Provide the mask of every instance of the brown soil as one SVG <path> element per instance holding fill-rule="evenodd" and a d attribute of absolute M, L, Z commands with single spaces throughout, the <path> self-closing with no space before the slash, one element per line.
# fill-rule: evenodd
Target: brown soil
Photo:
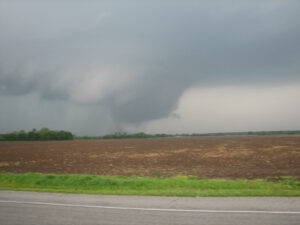
<path fill-rule="evenodd" d="M 224 177 L 239 178 L 261 178 L 269 176 L 295 175 L 300 177 L 300 136 L 255 136 L 221 137 L 176 138 L 144 139 L 104 140 L 87 140 L 44 142 L 0 142 L 0 172 L 15 172 L 19 173 L 28 172 L 55 173 L 82 174 L 116 175 L 158 176 L 159 174 L 164 177 L 173 176 L 180 174 L 195 175 L 199 177 L 216 178 Z"/>

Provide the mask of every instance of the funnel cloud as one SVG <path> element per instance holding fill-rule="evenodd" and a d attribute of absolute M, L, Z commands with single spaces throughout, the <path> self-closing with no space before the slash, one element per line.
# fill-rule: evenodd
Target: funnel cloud
<path fill-rule="evenodd" d="M 130 1 L 33 1 L 2 0 L 0 7 L 0 133 L 16 130 L 46 127 L 69 130 L 79 135 L 99 135 L 119 131 L 134 132 L 138 131 L 178 133 L 185 132 L 198 132 L 296 129 L 300 129 L 299 108 L 300 103 L 295 96 L 300 96 L 300 2 L 295 0 L 239 1 L 173 1 L 169 0 L 159 1 L 134 0 Z M 220 99 L 225 97 L 230 103 L 222 106 L 231 108 L 221 115 L 216 113 L 220 108 Z M 241 101 L 255 116 L 247 121 L 247 113 L 241 105 Z M 265 101 L 269 101 L 273 97 L 279 99 L 267 107 L 263 107 Z M 239 127 L 234 122 L 237 117 L 243 121 Z M 214 121 L 213 117 L 218 118 L 213 126 L 207 121 Z M 245 95 L 245 100 L 234 97 Z M 204 108 L 213 110 L 211 114 Z"/>

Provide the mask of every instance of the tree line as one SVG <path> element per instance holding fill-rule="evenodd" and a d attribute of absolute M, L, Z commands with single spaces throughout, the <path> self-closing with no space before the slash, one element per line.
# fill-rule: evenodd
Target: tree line
<path fill-rule="evenodd" d="M 23 130 L 13 132 L 4 134 L 0 134 L 0 141 L 35 141 L 42 140 L 40 141 L 47 140 L 62 140 L 85 139 L 89 140 L 92 139 L 122 139 L 145 138 L 153 138 L 176 137 L 190 137 L 213 136 L 229 136 L 252 135 L 260 135 L 258 136 L 267 135 L 287 135 L 300 134 L 300 130 L 292 131 L 259 131 L 237 132 L 233 132 L 211 133 L 194 133 L 190 134 L 186 133 L 176 134 L 163 134 L 165 133 L 157 134 L 149 134 L 142 132 L 129 134 L 125 132 L 117 132 L 112 134 L 108 134 L 103 136 L 74 136 L 71 132 L 67 131 L 59 130 L 61 131 L 51 130 L 47 128 L 43 128 L 39 130 L 34 129 L 28 132 L 26 132 Z"/>
<path fill-rule="evenodd" d="M 125 132 L 117 132 L 115 133 L 102 136 L 75 136 L 75 139 L 120 139 L 141 138 L 153 138 L 174 137 L 191 137 L 212 136 L 232 136 L 251 135 L 255 135 L 259 136 L 268 135 L 287 135 L 300 134 L 300 130 L 295 130 L 297 131 L 259 131 L 237 132 L 231 132 L 209 133 L 194 133 L 190 134 L 186 133 L 176 134 L 163 134 L 165 133 L 157 134 L 152 134 L 142 133 L 144 132 L 129 134 Z"/>
<path fill-rule="evenodd" d="M 171 137 L 175 135 L 165 134 L 149 134 L 142 132 L 129 134 L 125 132 L 114 132 L 116 133 L 109 134 L 102 136 L 75 136 L 75 139 L 125 139 L 142 138 L 149 138 L 166 137 Z"/>
<path fill-rule="evenodd" d="M 62 130 L 56 131 L 58 130 L 51 130 L 47 128 L 43 128 L 39 130 L 34 129 L 28 132 L 26 132 L 23 130 L 12 132 L 10 133 L 0 134 L 0 141 L 37 141 L 42 140 L 40 141 L 49 140 L 71 140 L 75 137 L 74 136 L 71 132 Z"/>

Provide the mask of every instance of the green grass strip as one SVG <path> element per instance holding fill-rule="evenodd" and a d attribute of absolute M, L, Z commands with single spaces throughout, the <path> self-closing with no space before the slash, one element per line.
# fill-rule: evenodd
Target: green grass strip
<path fill-rule="evenodd" d="M 140 195 L 163 196 L 300 196 L 300 182 L 294 177 L 283 177 L 281 181 L 272 182 L 265 179 L 254 179 L 256 180 L 238 179 L 234 180 L 228 179 L 198 179 L 192 176 L 178 176 L 170 178 L 129 177 L 117 176 L 111 177 L 107 176 L 87 175 L 67 175 L 51 174 L 29 173 L 22 174 L 6 173 L 0 173 L 0 190 L 16 190 L 29 191 L 52 192 L 75 193 L 100 194 L 125 195 Z"/>

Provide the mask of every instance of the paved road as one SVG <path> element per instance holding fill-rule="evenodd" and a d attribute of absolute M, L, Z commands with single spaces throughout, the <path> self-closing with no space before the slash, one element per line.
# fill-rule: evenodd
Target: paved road
<path fill-rule="evenodd" d="M 269 225 L 300 224 L 300 198 L 248 197 L 244 198 L 236 197 L 214 198 L 188 198 L 164 197 L 111 196 L 95 195 L 84 195 L 26 192 L 0 191 L 0 225 L 41 225 L 46 224 L 83 225 L 100 224 L 107 225 L 111 224 L 116 225 L 135 225 L 174 224 L 182 225 L 197 224 L 197 225 L 206 224 L 222 225 L 227 224 L 233 225 L 238 224 L 248 225 L 252 224 L 259 225 Z"/>

